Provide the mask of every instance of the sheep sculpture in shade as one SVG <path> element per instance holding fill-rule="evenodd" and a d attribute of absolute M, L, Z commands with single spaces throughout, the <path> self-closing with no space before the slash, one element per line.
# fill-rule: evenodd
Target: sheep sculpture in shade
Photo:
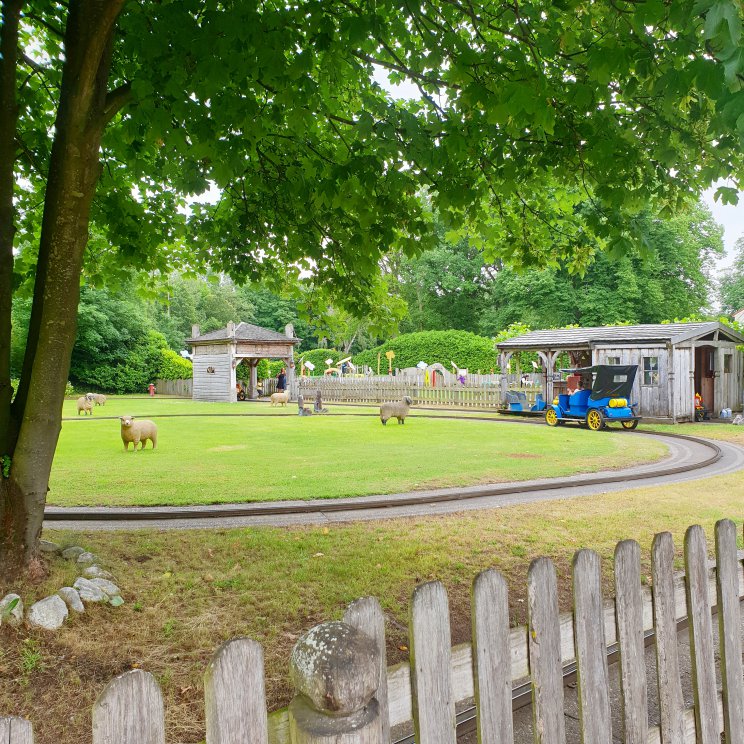
<path fill-rule="evenodd" d="M 403 424 L 412 404 L 412 400 L 409 396 L 405 396 L 401 401 L 383 403 L 380 407 L 380 419 L 383 425 L 386 425 L 387 421 L 392 418 L 396 418 L 399 424 Z"/>
<path fill-rule="evenodd" d="M 93 415 L 94 402 L 86 396 L 82 396 L 77 399 L 77 412 L 80 416 L 81 411 L 86 415 Z"/>
<path fill-rule="evenodd" d="M 124 446 L 126 452 L 130 442 L 134 444 L 134 451 L 137 451 L 137 445 L 141 443 L 141 449 L 145 448 L 146 441 L 149 439 L 152 444 L 152 449 L 155 449 L 157 442 L 157 426 L 152 420 L 137 420 L 132 416 L 120 416 L 121 426 L 121 436 Z"/>

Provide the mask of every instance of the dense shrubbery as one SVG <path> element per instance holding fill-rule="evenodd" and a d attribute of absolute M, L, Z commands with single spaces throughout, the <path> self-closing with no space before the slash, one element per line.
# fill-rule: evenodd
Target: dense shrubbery
<path fill-rule="evenodd" d="M 492 340 L 466 331 L 426 331 L 402 335 L 376 348 L 367 350 L 355 356 L 353 360 L 355 364 L 369 365 L 376 373 L 378 354 L 381 354 L 380 371 L 384 374 L 387 370 L 388 363 L 384 353 L 390 349 L 396 354 L 392 364 L 393 368 L 414 367 L 422 360 L 428 364 L 439 363 L 451 369 L 451 362 L 474 373 L 480 371 L 486 373 L 497 367 L 497 357 Z"/>
<path fill-rule="evenodd" d="M 193 366 L 191 361 L 179 355 L 171 349 L 166 348 L 161 350 L 160 355 L 159 367 L 157 375 L 159 379 L 171 380 L 188 379 L 192 377 L 193 371 Z"/>
<path fill-rule="evenodd" d="M 317 348 L 302 353 L 297 362 L 298 370 L 302 361 L 312 363 L 315 367 L 314 371 L 306 370 L 306 374 L 313 376 L 322 376 L 327 368 L 326 359 L 332 359 L 334 364 L 340 359 L 343 358 L 341 352 L 334 349 L 322 348 Z"/>

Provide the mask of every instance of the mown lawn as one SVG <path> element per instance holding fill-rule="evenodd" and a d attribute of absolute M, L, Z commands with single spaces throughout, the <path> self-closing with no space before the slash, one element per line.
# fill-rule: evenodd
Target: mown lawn
<path fill-rule="evenodd" d="M 221 642 L 241 634 L 253 637 L 264 645 L 269 703 L 272 709 L 286 704 L 291 694 L 287 674 L 289 652 L 298 635 L 316 623 L 340 617 L 347 602 L 370 593 L 380 599 L 386 614 L 389 664 L 406 659 L 409 598 L 415 584 L 435 578 L 444 581 L 450 596 L 453 643 L 469 638 L 469 591 L 474 574 L 490 566 L 500 569 L 509 581 L 511 619 L 516 625 L 525 622 L 526 574 L 531 559 L 546 554 L 556 561 L 562 610 L 569 610 L 570 558 L 581 547 L 595 548 L 603 558 L 606 596 L 611 594 L 612 555 L 616 541 L 632 537 L 642 544 L 644 575 L 650 574 L 648 553 L 654 533 L 669 529 L 674 535 L 680 568 L 683 532 L 689 524 L 702 523 L 712 544 L 712 529 L 717 518 L 735 518 L 740 536 L 744 510 L 740 472 L 724 478 L 441 517 L 304 528 L 72 534 L 48 531 L 43 536 L 66 545 L 79 544 L 98 553 L 123 590 L 125 603 L 121 608 L 93 607 L 55 633 L 0 627 L 0 712 L 31 717 L 37 729 L 37 744 L 90 739 L 90 712 L 94 699 L 113 676 L 136 666 L 153 672 L 164 689 L 167 717 L 167 741 L 195 744 L 204 740 L 203 674 L 210 655 Z M 75 568 L 57 558 L 49 563 L 50 576 L 38 585 L 8 586 L 0 576 L 0 593 L 19 589 L 27 605 L 75 579 Z"/>
<path fill-rule="evenodd" d="M 110 399 L 105 407 L 96 407 L 93 417 L 75 416 L 75 401 L 66 401 L 64 414 L 75 419 L 64 421 L 50 483 L 49 503 L 57 505 L 146 505 L 214 503 L 334 498 L 483 483 L 531 479 L 618 468 L 662 458 L 667 450 L 662 443 L 626 432 L 596 433 L 572 427 L 556 429 L 531 425 L 448 420 L 412 414 L 403 427 L 392 421 L 383 427 L 371 409 L 330 407 L 341 415 L 298 418 L 295 408 L 272 408 L 265 404 L 206 404 L 174 399 L 150 400 Z M 158 448 L 135 453 L 123 451 L 118 417 L 124 413 L 153 418 L 158 426 Z"/>

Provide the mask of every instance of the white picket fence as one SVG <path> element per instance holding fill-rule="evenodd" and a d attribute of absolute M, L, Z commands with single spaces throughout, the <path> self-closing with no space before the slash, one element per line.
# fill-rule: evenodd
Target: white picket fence
<path fill-rule="evenodd" d="M 534 560 L 528 572 L 528 627 L 510 628 L 507 584 L 495 569 L 477 575 L 472 588 L 472 643 L 451 648 L 447 593 L 439 581 L 418 585 L 413 594 L 409 629 L 410 663 L 386 669 L 384 615 L 373 597 L 355 601 L 346 611 L 343 622 L 321 623 L 299 640 L 292 654 L 291 674 L 297 693 L 288 709 L 267 715 L 261 645 L 247 638 L 233 639 L 217 650 L 205 673 L 206 743 L 217 744 L 389 744 L 391 727 L 412 720 L 417 744 L 456 744 L 456 703 L 474 698 L 479 744 L 513 744 L 512 687 L 527 676 L 531 685 L 535 744 L 566 743 L 563 666 L 576 662 L 581 740 L 587 744 L 613 743 L 607 646 L 618 645 L 622 704 L 623 740 L 626 744 L 720 744 L 722 732 L 730 744 L 744 743 L 744 687 L 740 601 L 744 595 L 744 574 L 733 521 L 721 520 L 715 527 L 715 562 L 709 561 L 704 531 L 698 526 L 689 527 L 684 540 L 685 574 L 674 574 L 674 545 L 670 533 L 657 534 L 652 547 L 652 589 L 642 586 L 640 545 L 631 540 L 617 544 L 614 563 L 615 601 L 603 603 L 600 557 L 590 549 L 576 552 L 573 562 L 573 614 L 559 616 L 556 568 L 548 558 Z M 162 694 L 155 679 L 145 671 L 133 670 L 113 679 L 98 698 L 93 711 L 93 744 L 165 744 Z M 650 727 L 643 636 L 651 629 L 655 635 L 660 725 Z M 676 623 L 686 617 L 689 623 L 694 706 L 684 708 Z M 18 718 L 0 719 L 1 744 L 33 744 L 31 724 Z M 717 610 L 722 693 L 717 690 L 711 607 Z"/>

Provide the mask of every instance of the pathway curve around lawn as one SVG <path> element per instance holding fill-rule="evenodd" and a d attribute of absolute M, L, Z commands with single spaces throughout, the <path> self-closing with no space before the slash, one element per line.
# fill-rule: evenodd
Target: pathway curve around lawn
<path fill-rule="evenodd" d="M 624 436 L 652 436 L 665 442 L 669 450 L 668 456 L 661 461 L 618 470 L 575 475 L 568 478 L 545 479 L 341 499 L 336 499 L 167 507 L 46 507 L 46 528 L 70 530 L 194 529 L 269 526 L 315 525 L 366 520 L 437 515 L 615 492 L 633 488 L 673 484 L 728 474 L 744 470 L 744 449 L 731 443 L 681 435 L 626 432 Z M 519 424 L 513 420 L 502 421 L 489 419 L 495 423 Z"/>

